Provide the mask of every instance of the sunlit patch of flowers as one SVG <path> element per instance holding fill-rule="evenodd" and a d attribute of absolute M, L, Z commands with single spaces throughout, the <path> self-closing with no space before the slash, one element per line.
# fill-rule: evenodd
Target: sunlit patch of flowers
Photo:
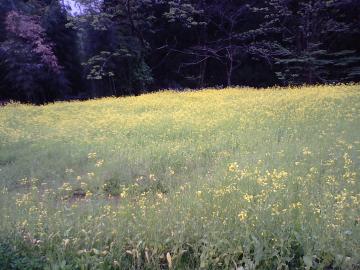
<path fill-rule="evenodd" d="M 90 153 L 88 155 L 88 159 L 96 159 L 97 155 L 97 153 L 95 152 Z"/>
<path fill-rule="evenodd" d="M 247 217 L 248 216 L 246 211 L 242 210 L 238 215 L 239 220 L 241 221 L 245 221 Z"/>
<path fill-rule="evenodd" d="M 302 152 L 304 156 L 308 156 L 312 154 L 312 153 L 308 147 L 304 147 L 306 148 L 303 148 Z"/>
<path fill-rule="evenodd" d="M 231 172 L 236 172 L 239 168 L 238 164 L 236 163 L 238 162 L 234 162 L 232 163 L 228 166 L 228 170 Z"/>
<path fill-rule="evenodd" d="M 103 165 L 104 161 L 105 160 L 97 160 L 95 166 L 96 167 L 101 167 Z"/>
<path fill-rule="evenodd" d="M 60 190 L 68 191 L 72 191 L 73 189 L 72 185 L 69 183 L 66 182 L 64 183 L 63 184 L 59 189 Z"/>
<path fill-rule="evenodd" d="M 297 202 L 290 204 L 290 208 L 297 209 L 301 208 L 302 207 L 302 203 L 300 202 Z"/>
<path fill-rule="evenodd" d="M 254 198 L 254 196 L 249 194 L 245 194 L 243 197 L 244 200 L 248 202 L 251 202 Z"/>

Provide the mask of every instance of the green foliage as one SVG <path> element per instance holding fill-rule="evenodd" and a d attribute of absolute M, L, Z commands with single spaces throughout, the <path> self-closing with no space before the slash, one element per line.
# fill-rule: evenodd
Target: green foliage
<path fill-rule="evenodd" d="M 112 54 L 110 52 L 104 51 L 98 55 L 90 58 L 87 62 L 82 64 L 90 69 L 88 76 L 87 74 L 87 79 L 101 80 L 104 76 L 108 76 L 111 77 L 115 74 L 111 71 L 106 71 L 107 63 L 112 57 L 118 56 L 117 52 Z"/>
<path fill-rule="evenodd" d="M 45 266 L 46 261 L 45 257 L 40 255 L 39 251 L 36 247 L 34 250 L 33 244 L 24 242 L 19 242 L 17 246 L 13 246 L 12 241 L 6 238 L 0 238 L 0 269 L 17 270 L 23 269 L 24 270 L 39 270 L 44 269 L 44 264 Z M 26 242 L 29 239 L 25 239 Z"/>
<path fill-rule="evenodd" d="M 191 4 L 191 1 L 187 1 L 181 0 L 183 1 L 168 1 L 169 9 L 168 11 L 164 13 L 164 17 L 167 18 L 170 23 L 174 23 L 177 22 L 186 27 L 189 28 L 200 25 L 204 25 L 204 22 L 198 22 L 196 18 L 200 16 L 203 12 L 202 10 L 197 10 L 193 4 Z"/>
<path fill-rule="evenodd" d="M 341 13 L 339 1 L 301 1 L 294 3 L 290 1 L 280 0 L 271 0 L 266 2 L 266 8 L 262 9 L 252 9 L 256 13 L 261 13 L 265 15 L 265 21 L 257 33 L 257 35 L 261 35 L 277 37 L 275 41 L 270 45 L 266 54 L 273 58 L 275 63 L 278 67 L 277 77 L 285 84 L 322 83 L 337 82 L 351 79 L 356 79 L 356 73 L 352 73 L 353 67 L 359 65 L 360 59 L 355 50 L 336 50 L 336 47 L 329 45 L 332 39 L 351 34 L 350 28 L 354 28 L 354 34 L 359 32 L 351 22 L 344 22 Z"/>

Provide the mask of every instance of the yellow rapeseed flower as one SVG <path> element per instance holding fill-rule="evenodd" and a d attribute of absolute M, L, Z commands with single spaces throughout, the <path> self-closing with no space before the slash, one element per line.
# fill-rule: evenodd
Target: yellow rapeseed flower
<path fill-rule="evenodd" d="M 239 167 L 237 163 L 238 162 L 234 162 L 230 164 L 229 163 L 228 170 L 231 172 L 236 172 L 237 171 Z"/>
<path fill-rule="evenodd" d="M 244 221 L 247 217 L 247 211 L 242 210 L 238 215 L 238 218 L 241 220 L 239 221 Z"/>

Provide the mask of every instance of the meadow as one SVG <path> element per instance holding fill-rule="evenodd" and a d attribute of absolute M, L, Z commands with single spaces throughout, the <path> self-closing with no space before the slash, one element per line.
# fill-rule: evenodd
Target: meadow
<path fill-rule="evenodd" d="M 360 269 L 360 85 L 335 85 L 294 88 L 253 89 L 249 88 L 210 89 L 182 92 L 166 91 L 134 97 L 101 99 L 82 102 L 60 102 L 43 106 L 12 104 L 0 108 L 0 269 L 229 269 L 240 270 L 263 269 Z"/>

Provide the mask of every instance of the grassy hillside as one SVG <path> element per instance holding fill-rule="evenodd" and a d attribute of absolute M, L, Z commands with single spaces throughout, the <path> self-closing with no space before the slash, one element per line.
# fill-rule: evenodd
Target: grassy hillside
<path fill-rule="evenodd" d="M 360 262 L 360 85 L 340 85 L 301 88 L 260 90 L 244 89 L 209 90 L 179 93 L 169 91 L 137 97 L 112 98 L 83 102 L 63 102 L 39 107 L 15 104 L 0 108 L 0 269 L 113 269 L 304 269 L 358 269 Z"/>

